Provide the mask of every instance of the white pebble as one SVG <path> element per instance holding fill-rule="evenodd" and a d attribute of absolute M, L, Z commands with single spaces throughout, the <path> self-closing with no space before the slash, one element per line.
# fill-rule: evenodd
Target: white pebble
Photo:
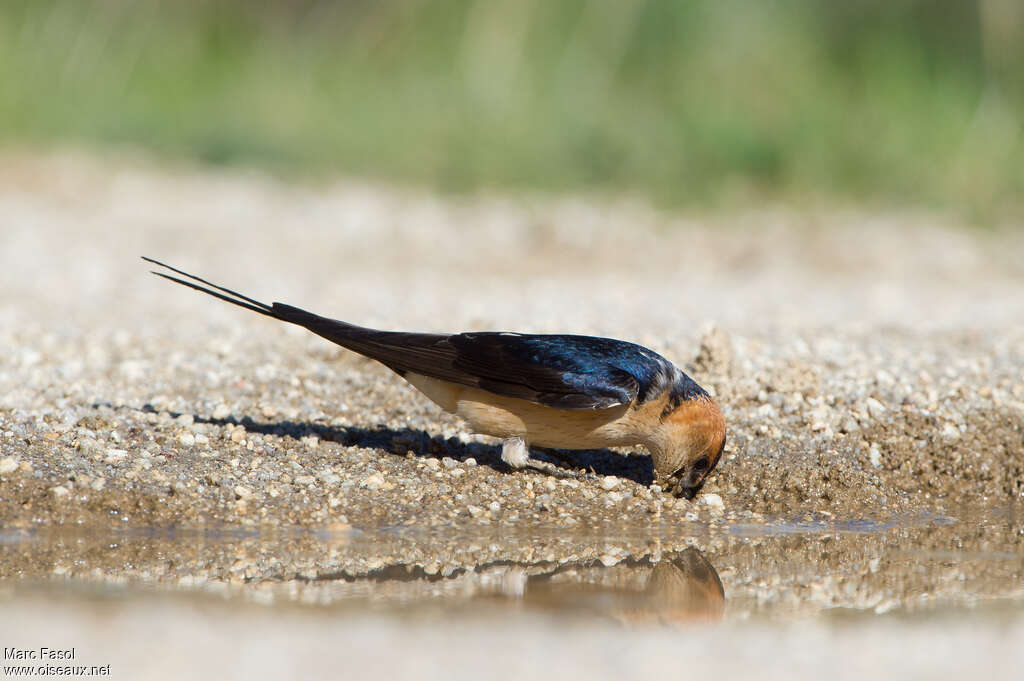
<path fill-rule="evenodd" d="M 493 512 L 496 513 L 500 512 L 501 508 L 501 504 L 497 501 L 493 501 L 488 505 L 488 509 Z"/>
<path fill-rule="evenodd" d="M 706 506 L 711 509 L 724 509 L 724 502 L 719 494 L 711 493 L 707 493 L 702 495 L 698 503 L 700 505 Z"/>
<path fill-rule="evenodd" d="M 121 449 L 107 449 L 104 461 L 105 463 L 110 464 L 124 460 L 128 455 L 128 451 Z"/>
<path fill-rule="evenodd" d="M 959 439 L 961 434 L 959 429 L 951 422 L 947 422 L 943 427 L 942 432 L 942 437 L 947 440 L 954 440 Z"/>
<path fill-rule="evenodd" d="M 376 491 L 385 485 L 385 479 L 381 473 L 375 472 L 362 480 L 360 486 L 364 487 L 372 491 Z"/>
<path fill-rule="evenodd" d="M 85 437 L 79 443 L 79 447 L 82 452 L 87 455 L 98 454 L 102 451 L 102 446 L 96 439 Z"/>
<path fill-rule="evenodd" d="M 865 403 L 868 414 L 873 418 L 878 419 L 886 412 L 886 406 L 876 399 L 869 397 Z"/>
<path fill-rule="evenodd" d="M 877 444 L 878 443 L 872 443 L 869 450 L 869 460 L 872 466 L 876 468 L 880 468 L 882 461 L 882 456 Z"/>
<path fill-rule="evenodd" d="M 245 486 L 241 485 L 235 486 L 233 491 L 239 498 L 243 499 L 247 499 L 253 495 L 253 491 L 249 488 Z"/>
<path fill-rule="evenodd" d="M 328 485 L 333 485 L 337 484 L 341 482 L 341 477 L 334 473 L 328 470 L 326 470 L 319 473 L 318 476 L 321 481 Z"/>
<path fill-rule="evenodd" d="M 601 487 L 605 490 L 611 490 L 618 486 L 621 480 L 617 477 L 608 475 L 601 479 Z"/>
<path fill-rule="evenodd" d="M 12 457 L 8 457 L 0 460 L 0 474 L 5 474 L 10 473 L 14 471 L 18 468 L 18 461 Z"/>
<path fill-rule="evenodd" d="M 826 405 L 821 405 L 810 411 L 808 416 L 813 423 L 818 423 L 827 424 L 831 419 L 832 414 L 830 409 Z M 821 428 L 817 428 L 818 431 L 824 429 L 824 424 Z"/>
<path fill-rule="evenodd" d="M 51 490 L 57 499 L 62 499 L 66 498 L 70 495 L 70 491 L 66 487 L 60 486 L 56 486 Z"/>
<path fill-rule="evenodd" d="M 191 446 L 195 444 L 196 440 L 195 435 L 189 432 L 184 432 L 179 435 L 178 439 L 181 444 L 185 446 Z"/>

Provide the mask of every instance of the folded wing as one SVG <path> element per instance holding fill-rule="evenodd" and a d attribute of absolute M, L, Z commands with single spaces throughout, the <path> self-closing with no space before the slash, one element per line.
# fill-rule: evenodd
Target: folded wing
<path fill-rule="evenodd" d="M 414 373 L 566 410 L 606 409 L 632 403 L 640 395 L 642 402 L 657 378 L 666 375 L 667 360 L 640 346 L 612 339 L 570 335 L 535 335 L 495 332 L 467 333 L 450 335 L 381 331 L 327 318 L 283 303 L 266 304 L 149 258 L 143 258 L 187 279 L 154 271 L 162 277 L 255 312 L 301 326 L 337 344 L 376 360 L 400 374 Z"/>
<path fill-rule="evenodd" d="M 610 362 L 607 344 L 627 344 L 607 339 L 576 336 L 544 336 L 489 332 L 448 335 L 382 331 L 360 327 L 329 319 L 276 302 L 272 309 L 283 320 L 298 324 L 342 346 L 381 362 L 399 374 L 414 373 L 566 410 L 604 409 L 629 404 L 638 396 L 639 384 L 634 375 Z"/>

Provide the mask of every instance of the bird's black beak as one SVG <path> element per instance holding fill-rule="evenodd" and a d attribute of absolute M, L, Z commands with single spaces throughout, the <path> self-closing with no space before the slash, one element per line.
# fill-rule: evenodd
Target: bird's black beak
<path fill-rule="evenodd" d="M 707 471 L 695 471 L 691 469 L 681 468 L 668 476 L 662 484 L 663 490 L 676 496 L 691 500 L 694 498 L 702 487 L 707 476 Z"/>

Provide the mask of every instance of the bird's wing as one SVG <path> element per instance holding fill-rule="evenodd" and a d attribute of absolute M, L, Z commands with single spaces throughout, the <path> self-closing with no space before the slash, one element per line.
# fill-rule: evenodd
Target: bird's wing
<path fill-rule="evenodd" d="M 381 331 L 352 326 L 346 323 L 322 317 L 276 302 L 272 308 L 282 319 L 296 323 L 342 346 L 379 361 L 400 374 L 413 373 L 565 410 L 603 409 L 630 404 L 639 393 L 639 382 L 630 373 L 613 365 L 600 351 L 604 339 L 569 336 L 534 336 L 493 332 L 449 335 Z"/>
<path fill-rule="evenodd" d="M 449 341 L 456 351 L 454 366 L 473 379 L 480 388 L 501 395 L 520 398 L 555 408 L 569 410 L 605 409 L 629 404 L 635 400 L 640 388 L 637 377 L 622 368 L 614 351 L 627 351 L 632 345 L 608 339 L 579 336 L 548 336 L 489 332 L 460 334 L 449 337 Z"/>

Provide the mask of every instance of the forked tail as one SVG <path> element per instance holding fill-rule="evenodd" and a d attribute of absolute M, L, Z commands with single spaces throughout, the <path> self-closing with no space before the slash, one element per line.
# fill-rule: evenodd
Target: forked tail
<path fill-rule="evenodd" d="M 161 272 L 150 270 L 153 274 L 246 309 L 283 321 L 305 327 L 336 342 L 341 342 L 340 332 L 349 329 L 355 331 L 367 331 L 369 330 L 337 320 L 329 320 L 308 311 L 278 302 L 268 305 L 230 289 L 218 285 L 146 256 L 142 256 L 143 260 L 164 268 L 185 278 L 180 278 Z M 320 332 L 329 330 L 324 327 L 326 322 L 330 323 L 330 336 Z"/>
<path fill-rule="evenodd" d="M 444 342 L 444 335 L 383 331 L 359 326 L 342 321 L 323 317 L 302 309 L 278 302 L 269 305 L 143 255 L 143 260 L 178 274 L 183 278 L 157 271 L 151 271 L 156 275 L 235 305 L 278 320 L 301 326 L 330 341 L 383 363 L 397 372 L 416 371 L 430 375 L 446 375 L 452 371 L 450 367 L 453 351 Z"/>

